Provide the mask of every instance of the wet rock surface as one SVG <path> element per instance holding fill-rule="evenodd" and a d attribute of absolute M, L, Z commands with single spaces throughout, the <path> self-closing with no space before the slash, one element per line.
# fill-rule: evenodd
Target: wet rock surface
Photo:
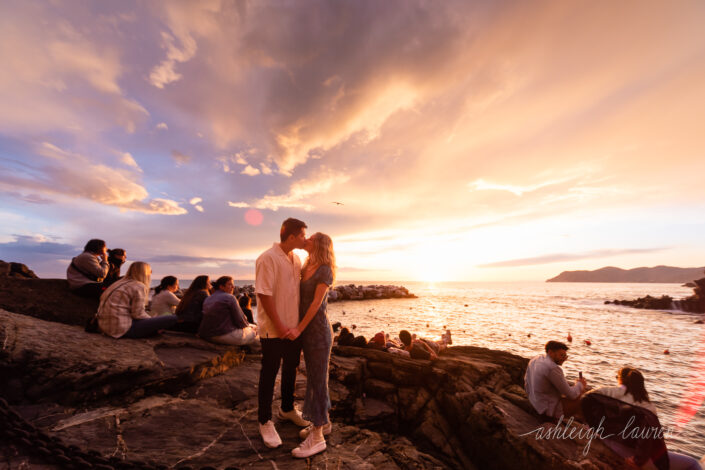
<path fill-rule="evenodd" d="M 596 441 L 587 455 L 581 454 L 588 440 L 540 440 L 525 434 L 543 426 L 533 413 L 520 385 L 527 360 L 509 353 L 465 346 L 450 348 L 435 362 L 414 360 L 367 348 L 335 347 L 330 369 L 333 431 L 328 440 L 328 450 L 306 461 L 293 460 L 289 451 L 299 443 L 298 428 L 290 423 L 275 421 L 285 445 L 277 449 L 266 449 L 259 436 L 256 414 L 260 357 L 234 348 L 213 345 L 189 336 L 172 333 L 146 340 L 117 340 L 84 332 L 80 327 L 42 320 L 0 310 L 0 374 L 9 379 L 0 384 L 0 392 L 11 408 L 0 407 L 0 469 L 29 464 L 34 468 L 74 468 L 360 468 L 596 469 L 621 468 L 621 462 Z M 305 366 L 297 379 L 297 397 L 305 395 Z M 277 383 L 274 410 L 279 406 Z"/>

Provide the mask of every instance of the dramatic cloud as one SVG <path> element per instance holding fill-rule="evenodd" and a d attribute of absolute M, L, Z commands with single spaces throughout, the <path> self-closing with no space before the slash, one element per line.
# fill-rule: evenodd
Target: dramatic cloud
<path fill-rule="evenodd" d="M 156 87 L 162 89 L 165 85 L 178 80 L 183 77 L 174 70 L 177 63 L 186 61 L 192 58 L 195 54 L 197 49 L 195 40 L 188 34 L 179 38 L 181 48 L 176 43 L 176 39 L 168 33 L 162 33 L 162 38 L 164 43 L 164 47 L 167 51 L 167 58 L 154 68 L 150 74 L 150 82 Z"/>
<path fill-rule="evenodd" d="M 99 22 L 81 24 L 77 18 L 51 16 L 51 8 L 44 8 L 33 1 L 19 3 L 5 2 L 0 6 L 0 56 L 3 66 L 0 71 L 0 129 L 4 133 L 32 134 L 57 130 L 76 133 L 118 125 L 128 132 L 134 132 L 137 126 L 145 120 L 148 112 L 139 102 L 127 96 L 119 81 L 125 73 L 118 44 L 107 43 L 99 39 L 104 25 Z"/>
<path fill-rule="evenodd" d="M 175 215 L 187 213 L 176 201 L 162 198 L 147 200 L 149 194 L 143 186 L 133 180 L 134 175 L 124 170 L 97 163 L 92 163 L 88 157 L 62 149 L 52 143 L 44 142 L 36 147 L 36 153 L 45 159 L 36 165 L 24 165 L 11 169 L 7 166 L 0 166 L 5 172 L 0 175 L 0 188 L 6 188 L 23 193 L 38 191 L 48 194 L 59 195 L 69 199 L 80 198 L 106 205 L 115 206 L 125 210 L 134 210 L 142 212 Z"/>
<path fill-rule="evenodd" d="M 692 1 L 674 8 L 661 3 L 617 3 L 608 10 L 596 3 L 572 4 L 556 0 L 483 2 L 405 0 L 340 2 L 311 0 L 304 5 L 246 1 L 138 1 L 81 3 L 28 0 L 0 3 L 0 216 L 0 239 L 13 241 L 12 234 L 48 233 L 47 226 L 66 243 L 81 244 L 97 230 L 152 255 L 164 253 L 243 259 L 254 257 L 276 236 L 282 219 L 295 216 L 334 237 L 341 265 L 358 267 L 369 276 L 469 279 L 544 279 L 558 261 L 577 269 L 599 262 L 617 265 L 638 257 L 640 265 L 688 263 L 703 256 L 705 147 L 700 124 L 705 118 L 704 4 Z M 614 247 L 643 248 L 668 245 L 663 251 L 625 252 Z M 173 265 L 173 273 L 190 272 L 185 264 Z M 504 268 L 478 268 L 508 262 Z M 183 214 L 176 219 L 158 214 Z"/>

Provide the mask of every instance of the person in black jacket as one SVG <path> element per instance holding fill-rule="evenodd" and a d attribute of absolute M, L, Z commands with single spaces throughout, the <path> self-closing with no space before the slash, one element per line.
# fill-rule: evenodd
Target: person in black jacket
<path fill-rule="evenodd" d="M 115 249 L 107 249 L 109 268 L 108 272 L 103 283 L 107 288 L 109 286 L 120 278 L 121 266 L 126 262 L 126 253 L 124 249 L 117 248 Z"/>

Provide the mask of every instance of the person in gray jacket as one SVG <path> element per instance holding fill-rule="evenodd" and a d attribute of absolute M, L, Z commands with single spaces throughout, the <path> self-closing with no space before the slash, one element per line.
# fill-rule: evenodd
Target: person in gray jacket
<path fill-rule="evenodd" d="M 86 244 L 82 253 L 72 259 L 71 263 L 67 269 L 67 280 L 69 285 L 69 289 L 74 293 L 83 297 L 99 299 L 105 289 L 104 280 L 109 270 L 109 264 L 107 258 L 107 249 L 105 241 L 98 239 L 91 239 Z"/>

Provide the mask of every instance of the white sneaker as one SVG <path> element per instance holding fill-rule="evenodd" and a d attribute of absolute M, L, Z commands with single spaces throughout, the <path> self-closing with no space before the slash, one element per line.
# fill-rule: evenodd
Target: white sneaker
<path fill-rule="evenodd" d="M 270 448 L 275 448 L 282 445 L 281 438 L 277 432 L 273 422 L 270 420 L 263 424 L 259 424 L 259 430 L 265 445 Z"/>
<path fill-rule="evenodd" d="M 313 429 L 313 423 L 300 431 L 299 435 L 301 439 L 306 439 Z M 322 431 L 323 435 L 329 435 L 332 431 L 332 425 L 330 421 L 329 422 L 324 425 L 323 424 Z"/>
<path fill-rule="evenodd" d="M 310 434 L 308 438 L 301 443 L 298 447 L 292 450 L 292 455 L 297 458 L 306 458 L 319 453 L 326 449 L 326 444 L 325 439 L 318 442 L 314 442 L 313 438 L 313 434 Z"/>
<path fill-rule="evenodd" d="M 279 410 L 279 418 L 288 420 L 300 427 L 305 427 L 311 424 L 310 422 L 303 419 L 301 412 L 295 406 L 292 410 L 288 412 L 284 412 L 280 407 Z"/>

